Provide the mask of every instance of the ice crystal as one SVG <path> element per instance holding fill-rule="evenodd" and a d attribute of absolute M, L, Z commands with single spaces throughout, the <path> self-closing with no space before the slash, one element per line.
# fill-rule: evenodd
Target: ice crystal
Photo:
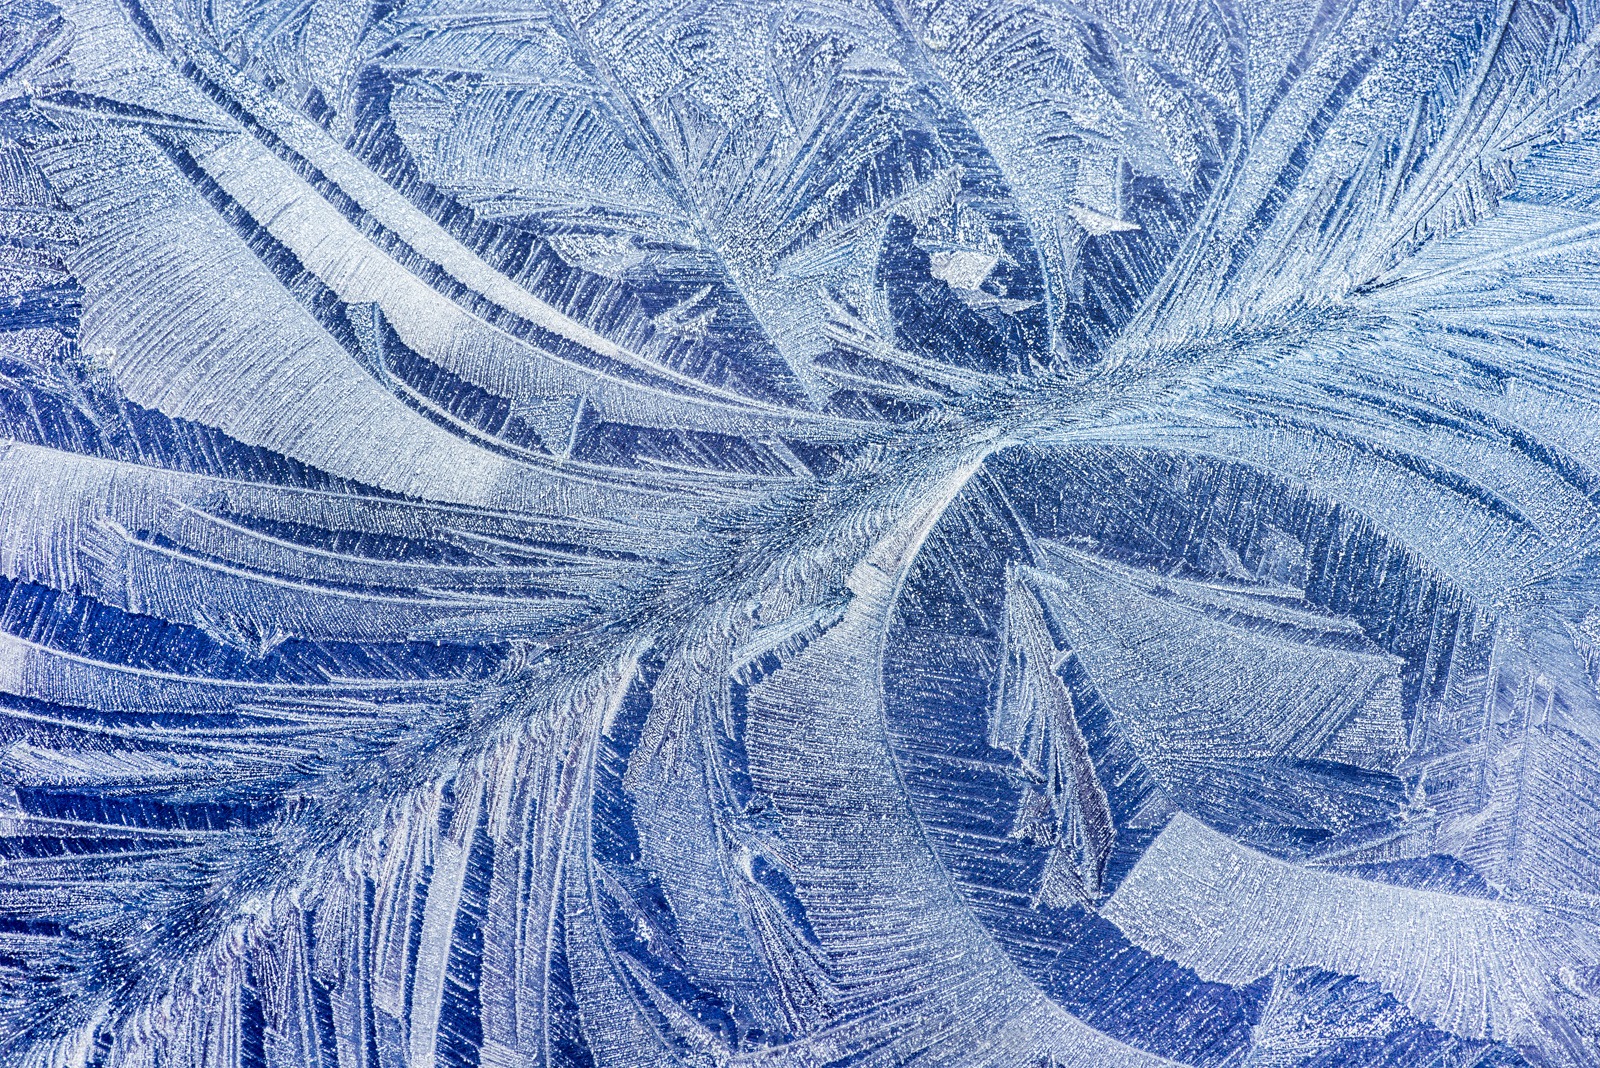
<path fill-rule="evenodd" d="M 0 0 L 0 1064 L 22 1068 L 641 1068 L 1592 1066 L 1600 1051 L 1600 3 L 1565 0 Z"/>

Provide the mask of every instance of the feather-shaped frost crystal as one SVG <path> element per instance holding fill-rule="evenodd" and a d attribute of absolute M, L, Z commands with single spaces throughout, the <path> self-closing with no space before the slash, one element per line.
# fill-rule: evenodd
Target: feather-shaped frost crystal
<path fill-rule="evenodd" d="M 0 1065 L 28 1068 L 634 1068 L 1598 1066 L 1600 1056 L 1600 7 L 1589 0 L 695 0 L 0 0 Z"/>

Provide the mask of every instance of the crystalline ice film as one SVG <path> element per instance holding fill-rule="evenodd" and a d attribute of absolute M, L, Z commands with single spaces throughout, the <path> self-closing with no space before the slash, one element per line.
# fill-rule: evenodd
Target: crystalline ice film
<path fill-rule="evenodd" d="M 1600 2 L 1571 0 L 0 0 L 0 1068 L 1584 1068 L 1600 1062 Z"/>

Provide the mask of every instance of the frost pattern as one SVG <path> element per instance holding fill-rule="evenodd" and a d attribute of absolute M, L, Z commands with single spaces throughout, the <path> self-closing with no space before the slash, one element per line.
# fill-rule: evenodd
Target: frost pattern
<path fill-rule="evenodd" d="M 0 17 L 0 1064 L 29 1068 L 323 1068 L 984 1065 L 1237 1068 L 1600 1065 L 1600 8 L 1584 0 L 875 0 L 209 0 L 9 0 Z"/>

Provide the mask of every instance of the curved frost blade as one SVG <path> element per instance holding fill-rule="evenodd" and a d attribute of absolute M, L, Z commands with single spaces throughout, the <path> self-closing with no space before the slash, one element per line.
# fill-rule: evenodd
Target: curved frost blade
<path fill-rule="evenodd" d="M 1577 996 L 1560 978 L 1594 955 L 1593 930 L 1553 911 L 1364 882 L 1277 863 L 1238 846 L 1189 817 L 1179 816 L 1164 830 L 1105 906 L 1105 915 L 1141 944 L 1183 963 L 1207 978 L 1243 983 L 1283 968 L 1316 967 L 1373 981 L 1423 1019 L 1465 1038 L 1497 1037 L 1539 1049 L 1557 1063 L 1583 1063 L 1586 1051 L 1567 1019 Z"/>

